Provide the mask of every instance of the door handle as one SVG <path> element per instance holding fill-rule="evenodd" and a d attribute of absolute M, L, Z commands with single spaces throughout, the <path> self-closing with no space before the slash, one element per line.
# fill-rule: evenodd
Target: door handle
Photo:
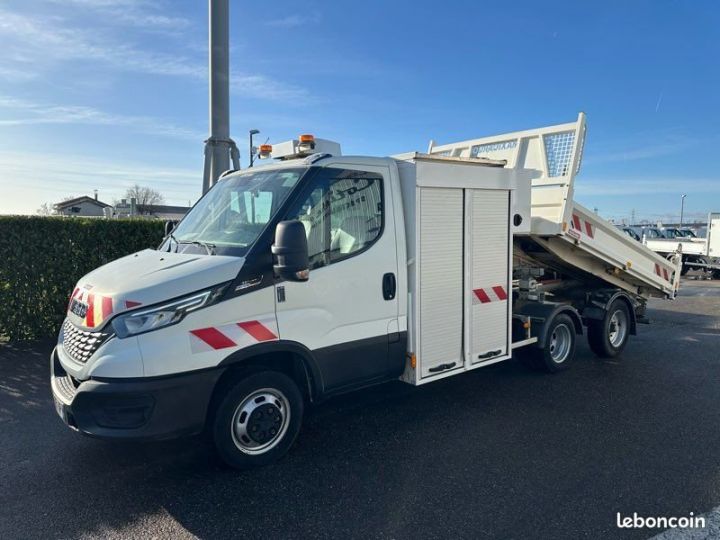
<path fill-rule="evenodd" d="M 385 300 L 394 300 L 396 293 L 396 279 L 394 273 L 386 273 L 383 277 L 382 284 L 382 288 L 383 296 Z"/>
<path fill-rule="evenodd" d="M 451 362 L 453 363 L 447 363 L 441 364 L 432 368 L 428 369 L 429 372 L 434 373 L 447 370 L 452 368 L 456 366 L 456 362 Z"/>

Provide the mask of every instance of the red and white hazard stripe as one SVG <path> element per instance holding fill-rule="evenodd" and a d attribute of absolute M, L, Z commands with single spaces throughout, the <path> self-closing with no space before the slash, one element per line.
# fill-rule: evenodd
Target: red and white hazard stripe
<path fill-rule="evenodd" d="M 97 294 L 89 293 L 87 297 L 87 301 L 88 307 L 86 317 L 86 326 L 92 328 L 100 325 L 112 315 L 113 311 L 113 301 L 111 297 Z"/>
<path fill-rule="evenodd" d="M 74 300 L 87 305 L 86 315 L 82 321 L 82 324 L 89 328 L 98 328 L 114 314 L 123 310 L 122 306 L 123 302 L 118 302 L 111 296 L 91 292 L 93 285 L 83 285 L 75 288 L 69 299 L 68 308 L 69 313 Z M 124 309 L 129 309 L 143 305 L 138 301 L 124 300 Z"/>
<path fill-rule="evenodd" d="M 493 302 L 506 301 L 508 296 L 505 286 L 501 285 L 495 285 L 495 286 L 473 289 L 472 302 L 474 304 L 484 304 Z"/>
<path fill-rule="evenodd" d="M 667 281 L 670 281 L 668 270 L 665 268 L 661 268 L 659 264 L 660 263 L 655 263 L 655 273 L 659 276 L 663 278 Z"/>
<path fill-rule="evenodd" d="M 589 221 L 581 219 L 577 214 L 573 214 L 571 224 L 571 231 L 567 231 L 571 236 L 578 237 L 571 232 L 573 231 L 578 232 L 580 236 L 585 235 L 590 238 L 594 238 L 594 229 L 593 225 Z"/>
<path fill-rule="evenodd" d="M 90 292 L 93 286 L 85 286 L 81 288 L 76 287 L 70 299 L 68 310 L 69 310 L 73 300 L 85 303 L 88 307 L 83 322 L 86 327 L 94 328 L 99 326 L 113 314 L 114 310 L 113 301 L 112 297 Z"/>
<path fill-rule="evenodd" d="M 277 326 L 273 317 L 265 319 L 244 321 L 213 327 L 209 327 L 192 330 L 190 332 L 191 352 L 197 353 L 236 347 L 244 347 L 261 342 L 278 340 Z"/>
<path fill-rule="evenodd" d="M 70 296 L 68 303 L 67 310 L 69 312 L 72 305 L 73 300 L 76 298 L 80 290 L 77 286 L 73 292 Z"/>

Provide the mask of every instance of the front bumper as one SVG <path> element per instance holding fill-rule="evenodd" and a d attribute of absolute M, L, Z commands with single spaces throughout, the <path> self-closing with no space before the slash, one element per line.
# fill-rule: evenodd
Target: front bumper
<path fill-rule="evenodd" d="M 124 379 L 93 379 L 78 381 L 64 370 L 58 358 L 57 351 L 53 350 L 51 357 L 51 385 L 56 409 L 59 415 L 68 426 L 87 435 L 100 438 L 146 440 L 171 438 L 198 433 L 204 428 L 208 408 L 214 387 L 223 370 L 216 369 L 193 372 L 161 377 Z"/>

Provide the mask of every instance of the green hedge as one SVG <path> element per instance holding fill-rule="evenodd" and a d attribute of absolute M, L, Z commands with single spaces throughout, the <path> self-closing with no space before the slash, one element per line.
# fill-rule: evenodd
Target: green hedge
<path fill-rule="evenodd" d="M 12 340 L 28 340 L 55 336 L 64 318 L 69 297 L 77 281 L 86 273 L 112 260 L 149 247 L 154 248 L 161 242 L 164 232 L 164 222 L 155 220 L 115 220 L 76 218 L 0 216 L 0 337 Z"/>

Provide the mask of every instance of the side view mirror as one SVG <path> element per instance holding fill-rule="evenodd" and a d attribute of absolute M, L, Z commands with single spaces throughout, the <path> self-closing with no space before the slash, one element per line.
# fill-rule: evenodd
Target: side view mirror
<path fill-rule="evenodd" d="M 164 222 L 165 236 L 168 236 L 174 229 L 177 222 L 173 220 L 168 220 Z"/>
<path fill-rule="evenodd" d="M 272 253 L 276 256 L 277 262 L 274 266 L 275 274 L 290 281 L 307 281 L 309 277 L 309 264 L 307 239 L 304 225 L 297 220 L 279 222 L 275 231 L 275 239 L 271 249 Z"/>

